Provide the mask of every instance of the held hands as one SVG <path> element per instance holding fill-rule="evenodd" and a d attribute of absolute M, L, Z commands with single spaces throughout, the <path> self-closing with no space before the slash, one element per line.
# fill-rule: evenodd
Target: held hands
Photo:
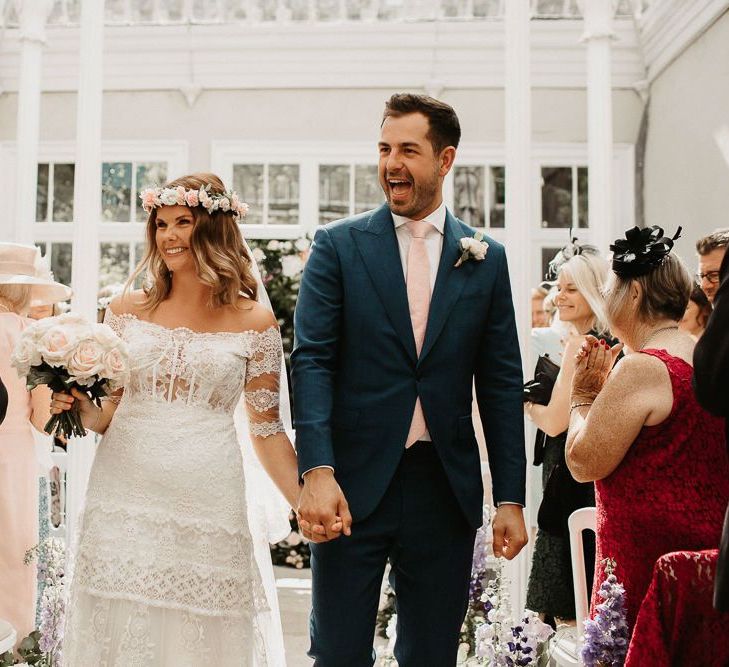
<path fill-rule="evenodd" d="M 325 542 L 338 538 L 343 534 L 349 536 L 351 532 L 352 519 L 345 496 L 336 481 L 332 469 L 322 468 L 307 472 L 304 476 L 304 486 L 300 495 L 297 516 L 304 537 L 315 543 Z"/>
<path fill-rule="evenodd" d="M 585 339 L 576 355 L 576 368 L 572 384 L 572 402 L 593 402 L 601 390 L 619 354 L 623 348 L 623 344 L 619 343 L 611 347 L 604 341 L 590 335 L 585 337 Z"/>
<path fill-rule="evenodd" d="M 492 523 L 493 541 L 493 549 L 495 557 L 503 557 L 509 560 L 515 558 L 528 541 L 528 536 L 523 515 L 523 509 L 520 505 L 508 504 L 502 504 L 497 509 Z"/>

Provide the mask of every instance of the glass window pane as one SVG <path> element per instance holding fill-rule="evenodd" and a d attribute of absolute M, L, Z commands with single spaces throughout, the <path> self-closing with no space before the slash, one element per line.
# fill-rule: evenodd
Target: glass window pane
<path fill-rule="evenodd" d="M 51 247 L 51 259 L 50 264 L 55 280 L 69 286 L 71 285 L 72 263 L 72 243 L 53 243 Z"/>
<path fill-rule="evenodd" d="M 496 166 L 490 168 L 489 209 L 489 226 L 492 228 L 505 228 L 505 167 L 501 166 Z"/>
<path fill-rule="evenodd" d="M 250 208 L 245 218 L 243 218 L 243 223 L 248 224 L 262 224 L 263 200 L 263 175 L 264 169 L 263 165 L 249 165 L 237 164 L 233 166 L 233 188 L 239 195 L 241 201 L 248 203 Z"/>
<path fill-rule="evenodd" d="M 588 207 L 588 167 L 577 167 L 578 191 L 578 226 L 581 228 L 587 228 L 589 224 Z"/>
<path fill-rule="evenodd" d="M 100 243 L 100 250 L 99 275 L 99 288 L 115 285 L 123 285 L 126 281 L 130 274 L 129 253 L 130 248 L 128 243 Z"/>
<path fill-rule="evenodd" d="M 74 182 L 75 166 L 72 162 L 71 164 L 54 164 L 53 171 L 53 221 L 62 222 L 72 222 L 73 216 Z"/>
<path fill-rule="evenodd" d="M 299 220 L 299 165 L 269 165 L 269 195 L 268 224 L 298 224 Z"/>
<path fill-rule="evenodd" d="M 319 201 L 320 225 L 345 217 L 349 214 L 350 184 L 350 167 L 346 165 L 320 165 L 319 170 Z"/>
<path fill-rule="evenodd" d="M 484 191 L 485 181 L 485 168 L 481 166 L 460 166 L 454 168 L 454 211 L 456 216 L 472 227 L 481 228 L 485 226 L 485 213 L 484 209 L 485 199 Z"/>
<path fill-rule="evenodd" d="M 162 186 L 167 181 L 167 164 L 163 162 L 145 162 L 136 164 L 136 187 L 137 191 L 134 193 L 135 207 L 135 221 L 146 221 L 148 216 L 144 211 L 141 205 L 141 201 L 139 197 L 139 193 L 146 188 Z"/>
<path fill-rule="evenodd" d="M 355 200 L 354 213 L 361 213 L 378 207 L 384 202 L 384 195 L 379 182 L 378 169 L 377 165 L 355 165 Z"/>
<path fill-rule="evenodd" d="M 101 196 L 102 216 L 104 221 L 126 222 L 130 220 L 132 167 L 131 163 L 102 163 L 102 192 Z"/>
<path fill-rule="evenodd" d="M 48 211 L 48 198 L 49 176 L 49 163 L 39 163 L 38 166 L 36 204 L 36 221 L 41 222 L 47 221 Z"/>
<path fill-rule="evenodd" d="M 570 228 L 572 224 L 572 167 L 542 167 L 542 227 L 551 228 Z"/>

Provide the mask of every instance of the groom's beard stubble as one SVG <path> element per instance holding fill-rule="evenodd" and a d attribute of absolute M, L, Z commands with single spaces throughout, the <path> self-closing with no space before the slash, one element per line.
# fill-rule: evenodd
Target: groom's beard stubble
<path fill-rule="evenodd" d="M 427 181 L 417 180 L 408 173 L 402 174 L 388 174 L 381 178 L 380 183 L 391 211 L 397 215 L 415 220 L 421 219 L 436 209 L 440 191 L 437 165 L 434 165 L 434 170 L 431 176 Z M 394 203 L 390 186 L 387 179 L 406 178 L 412 183 L 412 192 L 409 200 L 402 203 Z"/>

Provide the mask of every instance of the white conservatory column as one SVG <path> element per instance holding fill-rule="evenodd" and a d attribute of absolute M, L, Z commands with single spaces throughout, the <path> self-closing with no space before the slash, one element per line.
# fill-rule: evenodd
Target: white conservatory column
<path fill-rule="evenodd" d="M 41 90 L 42 62 L 42 52 L 45 41 L 45 24 L 53 4 L 52 0 L 16 0 L 16 8 L 19 18 L 20 61 L 17 116 L 16 147 L 15 220 L 13 235 L 16 241 L 29 244 L 33 242 L 33 226 L 36 216 L 36 199 Z"/>
<path fill-rule="evenodd" d="M 529 358 L 528 347 L 530 338 L 529 295 L 530 224 L 531 164 L 530 0 L 510 0 L 504 3 L 505 49 L 505 215 L 506 245 L 512 290 L 523 360 L 526 367 Z M 511 599 L 515 613 L 520 613 L 524 606 L 529 563 L 528 546 L 517 559 L 508 563 L 505 571 L 511 582 Z M 535 509 L 527 507 L 527 513 Z"/>
<path fill-rule="evenodd" d="M 101 218 L 101 132 L 102 110 L 102 57 L 103 53 L 104 3 L 96 0 L 82 0 L 80 22 L 80 66 L 77 104 L 72 281 L 73 291 L 72 309 L 95 322 L 96 316 L 99 258 L 98 225 Z M 75 440 L 69 445 L 67 513 L 67 533 L 72 540 L 78 512 L 81 507 L 95 450 L 95 436 L 90 433 L 86 438 Z"/>
<path fill-rule="evenodd" d="M 587 45 L 587 66 L 588 196 L 589 222 L 594 242 L 603 253 L 608 253 L 609 244 L 616 238 L 616 223 L 614 216 L 613 163 L 612 91 L 611 74 L 611 42 L 614 37 L 612 22 L 616 7 L 614 0 L 581 0 L 580 4 L 584 18 L 584 33 L 581 40 Z"/>

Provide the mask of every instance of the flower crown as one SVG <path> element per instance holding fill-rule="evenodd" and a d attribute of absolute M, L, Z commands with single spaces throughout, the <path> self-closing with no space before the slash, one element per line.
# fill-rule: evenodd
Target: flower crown
<path fill-rule="evenodd" d="M 658 226 L 647 227 L 642 229 L 636 226 L 625 233 L 625 239 L 618 239 L 609 248 L 613 252 L 612 269 L 619 276 L 625 278 L 633 278 L 646 275 L 663 263 L 674 245 L 674 241 L 680 237 L 682 229 L 680 225 L 672 238 L 664 236 L 664 230 Z"/>
<path fill-rule="evenodd" d="M 237 220 L 246 215 L 249 209 L 248 204 L 240 201 L 238 194 L 232 191 L 228 191 L 221 193 L 211 193 L 211 185 L 207 184 L 199 189 L 187 189 L 181 186 L 171 188 L 157 187 L 144 189 L 139 195 L 145 212 L 150 213 L 153 209 L 166 206 L 182 205 L 192 207 L 201 206 L 211 213 L 219 210 L 232 213 Z"/>

